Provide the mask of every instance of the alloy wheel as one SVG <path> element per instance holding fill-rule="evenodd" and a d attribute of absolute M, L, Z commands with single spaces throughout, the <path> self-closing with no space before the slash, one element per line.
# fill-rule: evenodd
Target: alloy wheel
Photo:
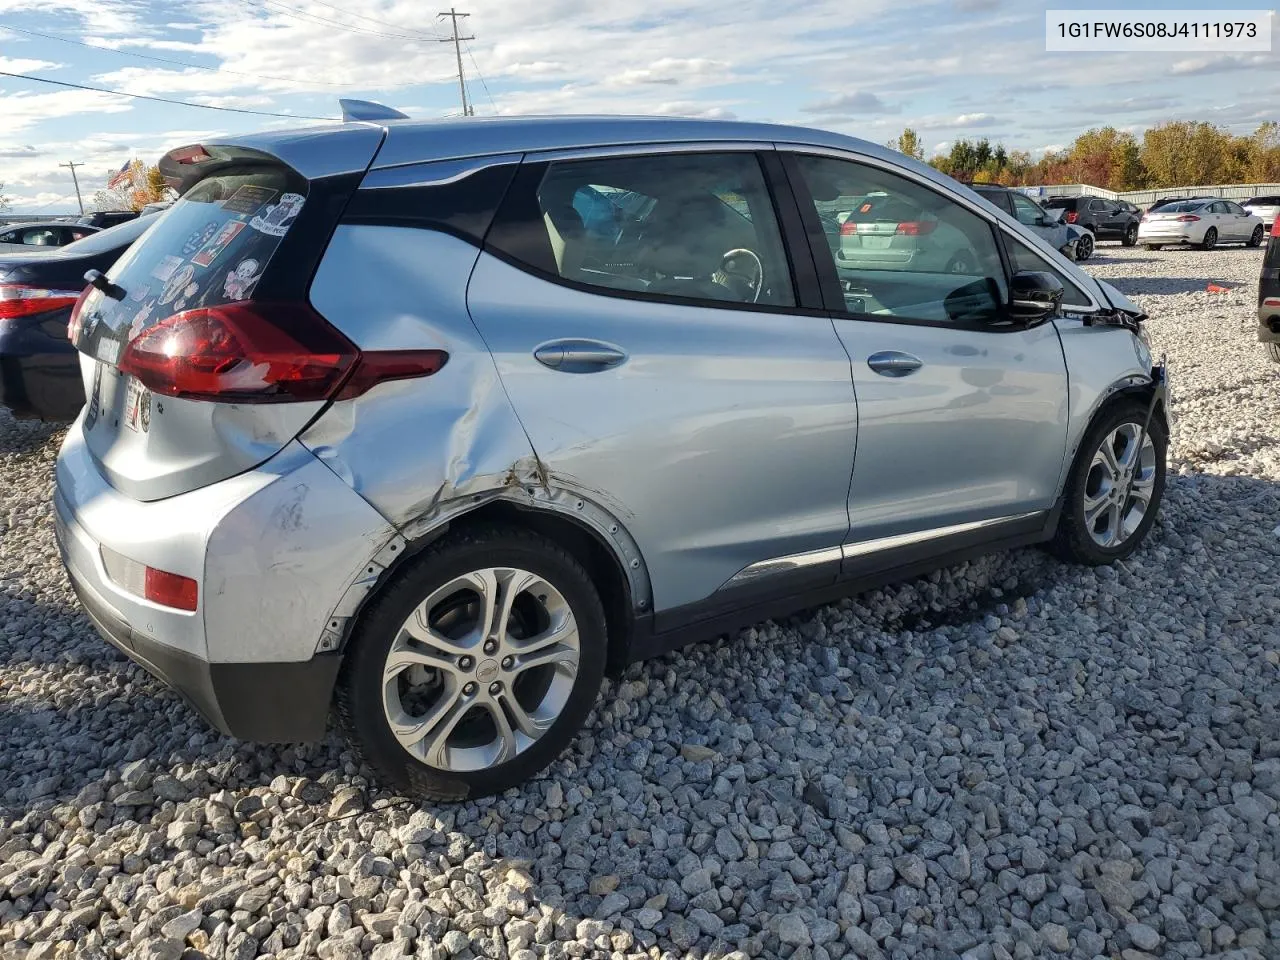
<path fill-rule="evenodd" d="M 1091 256 L 1094 250 L 1094 241 L 1092 235 L 1087 232 L 1080 238 L 1078 245 L 1077 254 L 1077 260 L 1086 260 Z"/>
<path fill-rule="evenodd" d="M 536 742 L 555 722 L 569 701 L 578 673 L 580 645 L 578 623 L 564 595 L 545 579 L 522 569 L 501 567 L 476 570 L 455 578 L 432 592 L 403 622 L 388 653 L 383 670 L 382 702 L 392 735 L 410 755 L 433 768 L 454 772 L 482 770 L 507 762 Z"/>
<path fill-rule="evenodd" d="M 1085 525 L 1095 543 L 1105 548 L 1117 548 L 1126 542 L 1141 525 L 1152 500 L 1156 476 L 1156 448 L 1150 433 L 1144 435 L 1140 453 L 1138 447 L 1138 439 L 1143 427 L 1134 421 L 1121 424 L 1110 432 L 1095 452 L 1084 484 L 1083 501 Z"/>

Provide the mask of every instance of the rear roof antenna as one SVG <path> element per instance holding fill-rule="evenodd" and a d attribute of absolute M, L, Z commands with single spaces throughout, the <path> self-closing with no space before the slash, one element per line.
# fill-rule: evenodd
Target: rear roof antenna
<path fill-rule="evenodd" d="M 342 110 L 342 118 L 344 122 L 389 120 L 408 119 L 408 115 L 382 104 L 370 101 L 351 99 L 340 99 L 339 103 Z"/>

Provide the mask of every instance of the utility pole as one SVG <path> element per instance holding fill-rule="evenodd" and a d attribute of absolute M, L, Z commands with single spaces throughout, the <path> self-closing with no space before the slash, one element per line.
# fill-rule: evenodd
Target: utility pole
<path fill-rule="evenodd" d="M 66 167 L 70 169 L 75 187 L 78 205 L 79 205 L 80 214 L 84 215 L 84 208 L 78 184 L 78 180 L 75 169 L 78 166 L 86 165 L 82 162 L 66 162 L 58 165 L 61 167 Z"/>
<path fill-rule="evenodd" d="M 458 13 L 454 7 L 447 12 L 438 13 L 439 18 L 450 17 L 452 21 L 452 38 L 444 38 L 438 42 L 450 42 L 454 43 L 457 60 L 458 75 L 464 116 L 474 116 L 474 111 L 468 102 L 461 53 L 461 41 L 474 40 L 474 36 L 460 37 L 458 29 L 458 18 L 463 17 L 469 17 L 470 13 Z"/>

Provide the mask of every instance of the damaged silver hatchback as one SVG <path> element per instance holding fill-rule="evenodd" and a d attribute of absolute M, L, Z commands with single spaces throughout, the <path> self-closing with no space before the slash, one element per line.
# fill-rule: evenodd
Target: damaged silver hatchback
<path fill-rule="evenodd" d="M 1163 368 L 1153 364 L 1138 308 L 966 188 L 901 154 L 829 132 L 750 123 L 628 118 L 523 118 L 415 123 L 375 104 L 347 103 L 344 124 L 192 145 L 168 153 L 160 167 L 182 196 L 106 275 L 92 275 L 71 322 L 88 400 L 59 453 L 56 495 L 57 537 L 76 593 L 104 637 L 178 690 L 219 730 L 244 739 L 288 741 L 321 738 L 331 714 L 387 783 L 421 796 L 458 799 L 502 791 L 541 771 L 574 739 L 610 670 L 760 620 L 996 549 L 1042 542 L 1074 561 L 1103 565 L 1133 552 L 1153 525 L 1163 492 L 1168 426 Z"/>

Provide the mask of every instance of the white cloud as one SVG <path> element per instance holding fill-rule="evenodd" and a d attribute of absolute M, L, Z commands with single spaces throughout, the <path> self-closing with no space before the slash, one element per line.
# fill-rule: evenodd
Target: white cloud
<path fill-rule="evenodd" d="M 16 73 L 28 73 L 58 69 L 63 65 L 50 61 L 35 59 L 18 59 L 0 56 L 0 70 Z"/>
<path fill-rule="evenodd" d="M 894 112 L 899 108 L 888 105 L 876 94 L 865 91 L 858 91 L 843 94 L 799 108 L 804 112 L 830 117 L 847 117 L 865 114 L 878 114 Z"/>
<path fill-rule="evenodd" d="M 126 98 L 89 91 L 63 90 L 48 93 L 14 92 L 0 88 L 0 96 L 3 100 L 3 107 L 0 111 L 0 136 L 10 136 L 53 118 L 89 114 L 94 115 L 127 112 L 132 109 L 132 103 Z"/>

